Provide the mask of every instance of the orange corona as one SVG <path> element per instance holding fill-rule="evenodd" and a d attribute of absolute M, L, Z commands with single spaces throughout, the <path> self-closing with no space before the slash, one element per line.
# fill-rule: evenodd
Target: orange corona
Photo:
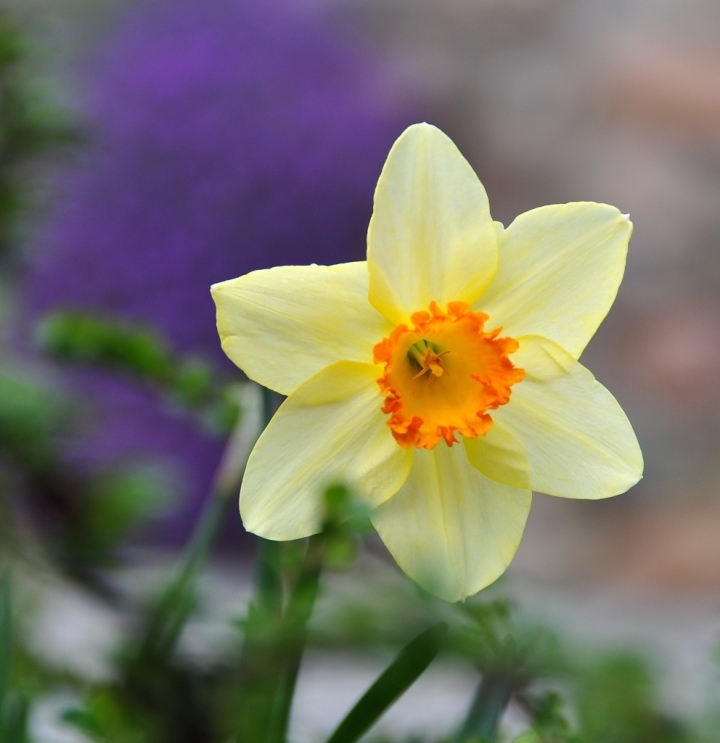
<path fill-rule="evenodd" d="M 511 337 L 499 338 L 500 327 L 485 333 L 486 313 L 470 311 L 466 302 L 450 302 L 445 312 L 433 301 L 427 311 L 416 312 L 411 317 L 412 326 L 400 325 L 374 347 L 374 362 L 385 366 L 378 383 L 386 401 L 381 411 L 391 416 L 387 422 L 398 444 L 405 448 L 415 447 L 433 449 L 442 438 L 450 446 L 457 442 L 455 433 L 471 438 L 486 434 L 493 422 L 488 412 L 510 401 L 511 386 L 523 380 L 524 370 L 514 367 L 508 356 L 518 349 L 518 342 Z"/>

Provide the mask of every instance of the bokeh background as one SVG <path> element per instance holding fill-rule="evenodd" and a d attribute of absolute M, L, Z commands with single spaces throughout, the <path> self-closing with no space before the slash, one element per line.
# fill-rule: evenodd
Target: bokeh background
<path fill-rule="evenodd" d="M 503 586 L 529 610 L 566 631 L 580 646 L 643 647 L 656 665 L 663 702 L 677 715 L 696 715 L 718 692 L 713 655 L 720 636 L 720 48 L 720 5 L 710 0 L 281 0 L 51 0 L 5 0 L 2 7 L 23 32 L 26 49 L 21 73 L 70 136 L 24 178 L 34 201 L 13 236 L 14 258 L 8 260 L 3 344 L 14 365 L 75 402 L 72 435 L 63 433 L 60 459 L 77 472 L 104 472 L 121 465 L 140 468 L 164 494 L 162 506 L 143 528 L 131 530 L 123 547 L 140 575 L 137 554 L 160 566 L 189 533 L 223 448 L 219 430 L 147 383 L 120 373 L 57 363 L 37 343 L 36 325 L 53 310 L 83 310 L 100 318 L 116 317 L 155 332 L 172 353 L 205 365 L 226 380 L 240 375 L 219 353 L 208 285 L 248 271 L 279 264 L 337 262 L 361 258 L 375 180 L 391 143 L 407 124 L 423 119 L 438 125 L 454 139 L 486 186 L 495 218 L 508 225 L 519 213 L 544 204 L 589 200 L 611 203 L 630 215 L 635 226 L 625 278 L 617 302 L 582 359 L 617 397 L 635 426 L 646 460 L 645 479 L 629 493 L 608 501 L 583 503 L 536 496 L 523 543 Z M 84 654 L 90 673 L 102 673 L 102 658 L 121 619 L 95 602 L 80 598 L 70 583 L 48 589 L 27 630 L 61 666 Z M 363 665 L 342 671 L 320 656 L 308 666 L 302 692 L 315 712 L 295 722 L 299 735 L 311 736 L 329 706 L 346 704 L 343 689 L 364 688 Z M 466 703 L 470 686 L 450 669 L 396 713 L 395 724 L 442 724 Z M 233 511 L 224 530 L 213 596 L 218 607 L 240 600 L 229 566 L 247 563 L 250 544 Z M 35 497 L 29 518 L 46 523 L 73 506 Z M 47 741 L 68 735 L 47 725 Z M 367 559 L 385 565 L 376 545 Z M 211 630 L 196 628 L 199 646 Z"/>

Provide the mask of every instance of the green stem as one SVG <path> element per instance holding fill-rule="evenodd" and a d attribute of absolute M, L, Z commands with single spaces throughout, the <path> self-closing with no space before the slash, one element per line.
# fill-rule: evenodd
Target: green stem
<path fill-rule="evenodd" d="M 282 552 L 282 543 L 264 539 L 258 536 L 258 543 L 256 573 L 257 600 L 261 605 L 265 615 L 279 619 L 282 614 L 283 591 L 281 566 Z"/>
<path fill-rule="evenodd" d="M 245 630 L 245 636 L 239 663 L 238 711 L 237 716 L 238 743 L 267 743 L 272 740 L 273 705 L 282 670 L 282 655 L 283 587 L 281 564 L 284 544 L 258 537 L 257 542 L 255 576 L 255 595 L 249 607 Z M 273 415 L 277 397 L 272 391 L 262 388 L 262 426 L 266 426 Z"/>
<path fill-rule="evenodd" d="M 255 596 L 249 608 L 245 631 L 245 637 L 239 664 L 239 683 L 237 727 L 239 743 L 262 743 L 271 740 L 270 731 L 273 714 L 273 702 L 282 667 L 281 644 L 283 587 L 280 567 L 282 548 L 282 543 L 258 538 L 257 559 L 255 578 L 256 588 Z"/>
<path fill-rule="evenodd" d="M 288 554 L 289 545 L 262 539 L 258 541 L 255 596 L 249 608 L 239 669 L 240 677 L 237 743 L 285 743 L 294 692 L 307 636 L 307 623 L 314 607 L 325 548 L 325 536 L 319 533 L 308 540 L 302 564 L 296 575 L 290 578 L 286 609 L 284 605 L 285 592 L 283 588 L 282 558 Z M 268 390 L 263 390 L 264 418 L 266 425 L 274 411 L 278 396 Z"/>
<path fill-rule="evenodd" d="M 273 711 L 269 741 L 273 743 L 284 743 L 286 738 L 293 698 L 302 659 L 307 640 L 307 625 L 312 613 L 318 593 L 320 576 L 325 552 L 326 540 L 324 532 L 310 537 L 300 574 L 291 592 L 284 624 L 285 649 Z"/>
<path fill-rule="evenodd" d="M 307 638 L 307 624 L 315 604 L 325 549 L 325 536 L 321 533 L 308 540 L 302 564 L 290 587 L 286 610 L 283 612 L 283 591 L 280 561 L 285 544 L 261 539 L 258 544 L 258 562 L 256 572 L 256 595 L 250 607 L 245 630 L 245 640 L 240 661 L 240 681 L 238 723 L 238 743 L 285 743 L 295 687 Z"/>
<path fill-rule="evenodd" d="M 470 708 L 468 715 L 460 731 L 456 737 L 454 743 L 469 743 L 474 740 L 484 743 L 494 743 L 497 737 L 497 732 L 502 715 L 512 695 L 513 687 L 511 679 L 501 675 L 485 674 L 482 679 Z"/>
<path fill-rule="evenodd" d="M 241 394 L 240 407 L 242 417 L 229 439 L 204 508 L 181 558 L 175 575 L 163 593 L 152 614 L 139 652 L 167 658 L 173 651 L 194 605 L 194 589 L 198 576 L 207 560 L 225 515 L 229 501 L 237 493 L 249 452 L 259 432 L 259 401 L 253 388 L 246 386 Z"/>
<path fill-rule="evenodd" d="M 10 681 L 13 644 L 13 634 L 10 578 L 7 569 L 0 578 L 0 711 L 10 689 Z M 0 731 L 2 728 L 2 720 L 0 720 Z"/>
<path fill-rule="evenodd" d="M 179 564 L 176 574 L 163 593 L 154 611 L 143 643 L 142 652 L 147 652 L 167 658 L 173 651 L 188 617 L 192 610 L 194 601 L 193 590 L 197 577 L 209 554 L 227 507 L 227 498 L 219 496 L 217 492 L 213 492 L 209 498 Z"/>

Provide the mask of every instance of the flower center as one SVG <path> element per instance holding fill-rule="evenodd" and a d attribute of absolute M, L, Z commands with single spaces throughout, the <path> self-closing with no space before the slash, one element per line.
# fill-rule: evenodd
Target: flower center
<path fill-rule="evenodd" d="M 387 422 L 399 446 L 433 449 L 443 438 L 450 447 L 456 442 L 455 433 L 471 438 L 486 434 L 493 420 L 487 412 L 509 402 L 512 385 L 524 379 L 524 370 L 514 367 L 508 356 L 519 348 L 514 338 L 499 338 L 500 328 L 485 333 L 484 326 L 489 317 L 484 313 L 470 311 L 466 302 L 450 302 L 445 313 L 434 301 L 427 311 L 416 312 L 411 317 L 412 326 L 400 325 L 374 347 L 374 363 L 384 364 L 384 371 L 378 382 L 386 401 L 381 410 L 391 416 Z"/>
<path fill-rule="evenodd" d="M 440 377 L 444 373 L 448 372 L 441 357 L 450 352 L 447 350 L 438 352 L 438 347 L 424 339 L 412 345 L 408 351 L 407 356 L 411 363 L 419 367 L 420 371 L 415 375 L 414 380 L 429 372 L 436 377 Z"/>

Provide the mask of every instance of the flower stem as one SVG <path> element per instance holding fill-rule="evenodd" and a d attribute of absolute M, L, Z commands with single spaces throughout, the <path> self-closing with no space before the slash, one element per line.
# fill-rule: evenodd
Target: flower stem
<path fill-rule="evenodd" d="M 238 743 L 268 743 L 272 740 L 270 727 L 273 716 L 273 703 L 282 665 L 282 655 L 279 639 L 281 634 L 283 587 L 280 567 L 283 544 L 259 538 L 257 548 L 257 559 L 255 575 L 255 595 L 249 607 L 245 630 L 245 636 L 239 666 L 238 713 L 237 719 Z"/>
<path fill-rule="evenodd" d="M 510 699 L 513 689 L 512 679 L 500 675 L 484 674 L 480 683 L 466 719 L 461 729 L 455 738 L 454 743 L 495 743 L 499 725 L 502 715 Z"/>
<path fill-rule="evenodd" d="M 291 591 L 284 623 L 285 649 L 278 686 L 273 707 L 271 743 L 283 743 L 286 738 L 293 698 L 302 658 L 307 640 L 307 624 L 311 616 L 317 596 L 326 543 L 325 535 L 321 533 L 310 537 L 302 567 L 296 582 Z"/>
<path fill-rule="evenodd" d="M 255 595 L 249 608 L 240 663 L 240 676 L 238 724 L 238 743 L 285 743 L 295 687 L 307 638 L 307 624 L 314 607 L 325 550 L 325 536 L 321 533 L 307 540 L 301 565 L 297 572 L 283 570 L 283 563 L 299 543 L 291 545 L 258 538 L 255 580 Z M 264 422 L 269 422 L 277 402 L 277 396 L 269 390 L 263 390 Z"/>
<path fill-rule="evenodd" d="M 261 539 L 258 544 L 258 562 L 256 572 L 256 594 L 249 610 L 240 665 L 238 743 L 285 743 L 294 692 L 307 637 L 307 623 L 312 613 L 317 594 L 325 547 L 325 536 L 319 533 L 308 540 L 302 564 L 289 589 L 286 608 L 283 612 L 283 583 L 280 565 L 286 544 Z"/>

